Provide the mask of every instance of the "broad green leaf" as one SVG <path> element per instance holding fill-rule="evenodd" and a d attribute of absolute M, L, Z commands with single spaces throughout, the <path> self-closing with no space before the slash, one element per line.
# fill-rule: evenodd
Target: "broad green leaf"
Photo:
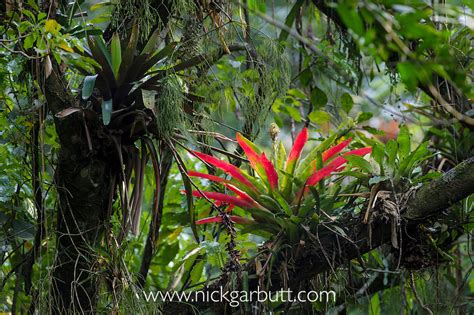
<path fill-rule="evenodd" d="M 375 293 L 372 297 L 369 304 L 369 315 L 380 315 L 381 313 L 380 305 L 379 294 L 377 293 Z"/>
<path fill-rule="evenodd" d="M 119 35 L 115 32 L 112 37 L 111 44 L 111 58 L 112 68 L 115 78 L 118 79 L 120 66 L 121 66 L 122 59 L 121 50 L 121 45 Z"/>
<path fill-rule="evenodd" d="M 301 114 L 299 110 L 291 105 L 289 105 L 284 107 L 285 111 L 288 113 L 291 118 L 297 122 L 301 122 Z"/>
<path fill-rule="evenodd" d="M 29 17 L 32 21 L 36 23 L 37 19 L 35 14 L 31 11 L 25 8 L 22 8 L 21 13 Z M 49 21 L 53 21 L 57 23 L 55 20 L 51 20 Z"/>
<path fill-rule="evenodd" d="M 101 14 L 87 21 L 92 25 L 96 25 L 102 23 L 110 23 L 110 15 L 103 15 Z"/>
<path fill-rule="evenodd" d="M 347 115 L 351 110 L 353 106 L 353 100 L 351 95 L 347 93 L 344 93 L 341 97 L 341 106 L 345 113 L 346 111 Z"/>
<path fill-rule="evenodd" d="M 331 119 L 331 118 L 330 114 L 324 111 L 318 110 L 311 112 L 308 116 L 311 121 L 317 124 L 321 125 L 330 121 Z"/>
<path fill-rule="evenodd" d="M 328 100 L 328 99 L 326 95 L 322 90 L 315 86 L 311 91 L 311 94 L 310 99 L 314 109 L 319 109 L 323 107 L 327 104 Z"/>
<path fill-rule="evenodd" d="M 366 121 L 372 118 L 373 116 L 374 115 L 370 112 L 360 112 L 357 116 L 355 120 L 358 122 L 356 123 L 361 123 Z"/>
<path fill-rule="evenodd" d="M 394 169 L 395 165 L 396 158 L 398 150 L 398 145 L 396 141 L 395 140 L 392 140 L 388 141 L 385 147 L 385 151 L 388 157 L 388 163 L 391 168 Z"/>
<path fill-rule="evenodd" d="M 284 212 L 283 208 L 281 206 L 278 202 L 278 201 L 268 195 L 259 195 L 258 198 L 258 202 L 262 204 L 265 208 L 269 209 L 271 212 L 280 214 Z"/>
<path fill-rule="evenodd" d="M 168 284 L 168 289 L 172 289 L 176 288 L 181 280 L 185 269 L 189 270 L 190 269 L 185 267 L 185 263 L 189 267 L 193 264 L 203 248 L 198 246 L 193 249 L 191 245 L 186 251 L 187 254 L 179 260 L 175 266 L 173 267 L 169 283 Z"/>
<path fill-rule="evenodd" d="M 404 125 L 400 127 L 400 130 L 397 138 L 397 142 L 399 147 L 399 156 L 400 160 L 403 160 L 409 155 L 410 151 L 411 139 L 410 134 L 408 128 Z"/>
<path fill-rule="evenodd" d="M 311 82 L 313 77 L 313 74 L 310 68 L 311 67 L 308 67 L 299 74 L 299 78 L 301 83 L 304 87 L 308 86 Z"/>
<path fill-rule="evenodd" d="M 109 124 L 111 120 L 112 106 L 112 99 L 108 99 L 110 100 L 103 100 L 101 107 L 102 111 L 102 116 L 104 126 Z"/>
<path fill-rule="evenodd" d="M 273 194 L 273 196 L 280 206 L 284 211 L 286 214 L 291 215 L 292 213 L 289 205 L 283 197 L 278 191 L 275 191 L 271 194 Z"/>
<path fill-rule="evenodd" d="M 354 177 L 358 179 L 362 182 L 363 182 L 367 183 L 365 184 L 366 186 L 369 180 L 369 175 L 366 174 L 358 171 L 343 171 L 345 172 L 341 172 L 338 174 L 344 177 L 350 176 Z"/>
<path fill-rule="evenodd" d="M 362 36 L 364 35 L 365 31 L 363 22 L 359 14 L 356 9 L 357 8 L 350 7 L 344 2 L 341 3 L 337 5 L 337 12 L 338 12 L 345 25 L 354 31 L 357 35 Z"/>
<path fill-rule="evenodd" d="M 370 134 L 377 135 L 384 135 L 385 133 L 381 130 L 368 126 L 362 126 L 362 129 L 370 133 Z"/>
<path fill-rule="evenodd" d="M 26 51 L 27 50 L 33 47 L 36 39 L 36 35 L 35 33 L 31 33 L 24 39 L 23 43 L 23 47 Z"/>
<path fill-rule="evenodd" d="M 277 225 L 266 223 L 259 223 L 257 224 L 243 226 L 241 230 L 240 228 L 240 233 L 243 234 L 251 233 L 252 234 L 261 236 L 267 238 L 271 237 L 271 235 L 275 235 L 279 233 L 281 228 Z"/>
<path fill-rule="evenodd" d="M 305 99 L 307 98 L 304 92 L 299 89 L 291 89 L 287 91 L 287 95 L 290 95 L 296 97 L 296 98 Z"/>
<path fill-rule="evenodd" d="M 411 90 L 412 91 L 416 89 L 418 81 L 417 76 L 418 78 L 417 70 L 415 66 L 410 62 L 406 61 L 408 62 L 401 62 L 397 64 L 397 68 L 401 78 L 404 84 L 406 85 L 407 89 Z"/>
<path fill-rule="evenodd" d="M 93 92 L 97 76 L 98 75 L 95 75 L 91 76 L 86 76 L 84 79 L 83 85 L 81 93 L 82 95 L 82 99 L 85 100 L 89 99 Z"/>

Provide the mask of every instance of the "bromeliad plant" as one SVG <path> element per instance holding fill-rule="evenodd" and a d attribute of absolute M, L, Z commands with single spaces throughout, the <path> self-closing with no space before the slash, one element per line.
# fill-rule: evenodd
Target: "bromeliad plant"
<path fill-rule="evenodd" d="M 86 59 L 91 61 L 88 69 L 76 67 L 85 76 L 81 91 L 82 105 L 66 108 L 55 115 L 61 119 L 71 115 L 83 114 L 84 120 L 84 129 L 88 141 L 89 153 L 116 153 L 114 187 L 110 194 L 110 205 L 117 190 L 120 197 L 123 219 L 121 237 L 131 230 L 138 234 L 144 185 L 145 169 L 149 160 L 153 161 L 154 181 L 160 181 L 160 171 L 167 168 L 159 164 L 170 164 L 175 160 L 181 173 L 186 190 L 190 191 L 191 184 L 186 174 L 186 169 L 174 145 L 184 130 L 184 120 L 198 117 L 195 106 L 199 102 L 206 101 L 203 97 L 192 93 L 193 85 L 193 73 L 201 72 L 230 52 L 244 51 L 248 49 L 246 44 L 236 44 L 215 49 L 204 54 L 194 55 L 185 60 L 183 52 L 186 42 L 166 42 L 168 28 L 158 29 L 150 35 L 143 49 L 138 41 L 141 37 L 139 25 L 135 23 L 126 36 L 114 33 L 107 42 L 103 35 L 88 36 L 88 47 L 81 52 Z M 197 233 L 194 217 L 193 197 L 189 192 L 187 200 L 192 230 L 197 239 Z M 160 184 L 155 186 L 155 196 L 153 204 L 153 215 L 157 219 L 160 202 L 157 198 Z M 273 88 L 269 87 L 264 91 L 270 91 L 273 96 Z M 100 144 L 92 139 L 103 139 Z M 266 82 L 263 78 L 257 82 Z"/>
<path fill-rule="evenodd" d="M 121 238 L 131 229 L 136 235 L 139 227 L 144 186 L 145 168 L 150 159 L 153 163 L 154 178 L 156 183 L 160 181 L 160 163 L 177 154 L 172 144 L 173 132 L 182 127 L 186 106 L 195 101 L 201 101 L 202 97 L 187 92 L 188 88 L 179 76 L 185 71 L 212 60 L 206 54 L 183 60 L 175 56 L 180 46 L 178 42 L 165 42 L 169 28 L 155 30 L 141 48 L 140 41 L 141 35 L 139 25 L 135 22 L 126 36 L 115 32 L 107 43 L 102 34 L 94 33 L 87 38 L 88 45 L 80 53 L 91 62 L 88 68 L 73 66 L 85 76 L 81 91 L 82 105 L 71 107 L 56 114 L 58 118 L 63 119 L 70 115 L 82 114 L 84 118 L 84 125 L 90 152 L 115 152 L 117 159 L 113 161 L 118 170 L 110 196 L 112 205 L 116 190 L 119 193 L 123 215 Z M 154 217 L 158 212 L 158 184 L 156 184 L 153 205 Z M 220 49 L 210 53 L 217 60 L 222 54 Z M 97 141 L 93 142 L 93 138 L 105 140 L 100 144 L 106 147 L 99 150 Z"/>
<path fill-rule="evenodd" d="M 177 46 L 177 42 L 163 43 L 167 28 L 161 32 L 157 30 L 150 36 L 144 47 L 140 49 L 139 44 L 140 31 L 138 25 L 134 24 L 126 40 L 121 40 L 119 33 L 114 33 L 107 46 L 102 35 L 88 35 L 88 48 L 84 49 L 83 54 L 94 62 L 92 71 L 76 68 L 85 75 L 81 93 L 84 106 L 70 107 L 56 114 L 59 119 L 77 113 L 82 113 L 90 152 L 99 151 L 97 140 L 94 144 L 91 139 L 108 139 L 99 145 L 105 146 L 101 150 L 115 152 L 117 159 L 112 161 L 118 171 L 113 176 L 110 197 L 110 205 L 112 205 L 115 193 L 119 192 L 122 211 L 122 228 L 118 239 L 120 240 L 131 230 L 134 234 L 138 234 L 144 190 L 145 171 L 148 160 L 152 160 L 154 177 L 156 184 L 153 205 L 153 213 L 155 217 L 159 206 L 158 194 L 160 175 L 160 159 L 159 150 L 151 139 L 156 138 L 164 139 L 157 123 L 164 111 L 156 100 L 158 94 L 167 96 L 171 80 L 177 80 L 175 73 L 187 68 L 178 64 L 166 70 L 161 71 L 165 62 L 169 62 Z M 175 104 L 182 97 L 175 97 L 171 104 L 176 112 L 182 111 L 182 107 Z M 141 145 L 135 145 L 139 140 Z"/>
<path fill-rule="evenodd" d="M 231 212 L 235 206 L 247 211 L 253 219 L 230 215 L 230 220 L 239 224 L 249 224 L 261 231 L 267 231 L 274 235 L 283 231 L 290 241 L 298 241 L 298 225 L 306 218 L 310 218 L 309 214 L 316 203 L 314 196 L 317 192 L 315 187 L 324 179 L 345 168 L 348 160 L 344 157 L 350 155 L 363 156 L 371 152 L 371 147 L 365 147 L 342 153 L 352 140 L 349 138 L 332 147 L 328 148 L 335 136 L 331 137 L 312 150 L 305 159 L 300 159 L 303 148 L 308 139 L 308 131 L 305 127 L 298 135 L 288 156 L 281 142 L 275 153 L 272 163 L 267 157 L 254 143 L 238 133 L 236 137 L 238 143 L 244 152 L 256 176 L 252 176 L 244 170 L 210 155 L 194 151 L 194 155 L 204 162 L 217 168 L 229 175 L 229 179 L 213 175 L 192 171 L 188 172 L 188 176 L 203 178 L 223 185 L 227 193 L 203 191 L 192 191 L 195 197 L 213 200 L 218 206 L 227 205 L 227 213 Z M 206 218 L 196 221 L 197 225 L 223 221 L 223 216 L 227 214 L 223 212 L 218 216 Z"/>

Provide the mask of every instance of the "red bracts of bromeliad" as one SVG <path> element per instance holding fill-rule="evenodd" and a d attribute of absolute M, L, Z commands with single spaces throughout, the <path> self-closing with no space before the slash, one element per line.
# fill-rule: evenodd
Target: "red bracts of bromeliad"
<path fill-rule="evenodd" d="M 253 169 L 259 174 L 262 179 L 267 179 L 271 190 L 274 190 L 278 188 L 278 176 L 276 171 L 272 163 L 268 159 L 264 153 L 259 154 L 260 150 L 249 140 L 247 139 L 238 132 L 236 136 L 237 141 L 247 157 Z"/>
<path fill-rule="evenodd" d="M 278 175 L 275 169 L 273 164 L 269 161 L 264 152 L 262 155 L 260 156 L 260 160 L 262 164 L 264 169 L 271 189 L 273 190 L 277 190 L 278 188 Z"/>
<path fill-rule="evenodd" d="M 304 146 L 306 143 L 308 139 L 308 132 L 307 128 L 303 128 L 296 138 L 293 146 L 288 157 L 287 162 L 286 168 L 292 164 L 296 163 L 296 162 L 300 156 Z"/>
<path fill-rule="evenodd" d="M 239 133 L 236 134 L 236 139 L 239 145 L 243 150 L 251 165 L 253 169 L 260 173 L 262 168 L 260 161 L 260 157 L 258 151 L 257 153 L 258 150 L 252 142 L 243 136 Z"/>
<path fill-rule="evenodd" d="M 223 161 L 212 156 L 202 153 L 196 151 L 192 151 L 193 154 L 205 162 L 209 164 L 222 170 L 231 176 L 236 180 L 242 184 L 251 188 L 255 190 L 255 186 L 245 177 L 240 169 L 233 165 L 229 163 Z"/>
<path fill-rule="evenodd" d="M 194 191 L 193 190 L 192 195 L 196 197 L 212 199 L 224 203 L 229 204 L 233 204 L 244 209 L 255 208 L 256 206 L 254 203 L 248 200 L 245 200 L 239 197 L 234 196 L 216 192 L 204 192 Z"/>
<path fill-rule="evenodd" d="M 352 139 L 353 138 L 348 138 L 350 139 L 345 140 L 323 152 L 322 155 L 322 161 L 325 162 L 340 152 L 346 147 L 348 146 Z"/>
<path fill-rule="evenodd" d="M 306 184 L 308 186 L 313 186 L 319 182 L 319 181 L 328 176 L 333 172 L 340 169 L 347 161 L 343 156 L 338 156 L 326 166 L 316 171 L 307 179 Z M 363 148 L 357 149 L 344 153 L 343 155 L 353 155 L 364 156 L 372 151 L 372 147 L 367 147 Z"/>

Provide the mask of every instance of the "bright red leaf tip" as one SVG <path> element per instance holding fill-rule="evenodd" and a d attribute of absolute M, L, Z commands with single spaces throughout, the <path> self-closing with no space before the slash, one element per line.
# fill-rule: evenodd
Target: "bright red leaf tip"
<path fill-rule="evenodd" d="M 302 198 L 303 194 L 309 192 L 309 186 L 313 186 L 323 179 L 329 176 L 334 172 L 340 170 L 343 165 L 348 161 L 340 155 L 332 161 L 327 165 L 320 169 L 316 171 L 307 179 L 304 187 L 297 193 L 295 197 L 294 202 L 298 202 Z"/>
<path fill-rule="evenodd" d="M 225 184 L 225 186 L 238 195 L 240 199 L 244 200 L 246 203 L 247 201 L 251 208 L 257 208 L 263 210 L 267 210 L 260 204 L 251 197 L 248 194 L 234 186 L 230 184 Z"/>
<path fill-rule="evenodd" d="M 254 204 L 248 201 L 238 197 L 225 194 L 216 192 L 205 192 L 193 191 L 192 194 L 193 196 L 203 198 L 201 197 L 205 197 L 209 199 L 214 199 L 214 200 L 229 204 L 233 204 L 239 207 L 247 209 L 250 208 L 254 208 L 255 206 Z"/>
<path fill-rule="evenodd" d="M 248 194 L 234 186 L 230 184 L 225 184 L 226 187 L 230 190 L 236 194 L 242 199 L 250 204 L 256 204 L 256 201 L 248 195 Z"/>
<path fill-rule="evenodd" d="M 307 128 L 303 128 L 296 138 L 287 160 L 285 164 L 285 172 L 287 175 L 283 177 L 282 188 L 284 196 L 289 196 L 291 192 L 292 182 L 291 177 L 293 174 L 296 167 L 296 164 L 300 156 L 304 146 L 308 139 L 308 132 Z"/>
<path fill-rule="evenodd" d="M 191 177 L 197 177 L 210 180 L 215 182 L 224 183 L 228 181 L 218 176 L 208 174 L 194 171 L 188 171 L 187 175 L 188 174 Z"/>
<path fill-rule="evenodd" d="M 235 206 L 236 205 L 232 204 L 231 205 L 230 204 L 226 210 L 227 213 L 232 213 L 233 210 Z"/>
<path fill-rule="evenodd" d="M 345 140 L 323 152 L 322 155 L 322 161 L 324 162 L 331 158 L 335 155 L 342 151 L 346 146 L 348 146 L 352 139 L 353 138 L 348 138 L 350 139 Z"/>
<path fill-rule="evenodd" d="M 202 153 L 196 151 L 192 151 L 193 154 L 205 162 L 222 170 L 234 178 L 241 183 L 255 190 L 255 187 L 242 173 L 240 169 L 233 165 L 226 162 L 220 160 L 212 156 Z"/>
<path fill-rule="evenodd" d="M 326 166 L 317 171 L 310 176 L 306 182 L 307 186 L 312 186 L 316 184 L 325 177 L 329 176 L 332 172 L 341 170 L 342 166 L 348 161 L 342 156 L 338 156 Z M 372 147 L 366 147 L 357 149 L 344 153 L 344 155 L 353 155 L 364 156 L 372 151 Z"/>
<path fill-rule="evenodd" d="M 302 150 L 308 139 L 308 131 L 306 127 L 300 131 L 300 132 L 296 138 L 293 146 L 290 152 L 287 162 L 288 163 L 295 161 L 298 159 L 302 151 Z"/>
<path fill-rule="evenodd" d="M 273 164 L 269 161 L 264 152 L 260 157 L 260 160 L 264 168 L 270 187 L 273 191 L 278 189 L 278 175 L 275 169 Z"/>
<path fill-rule="evenodd" d="M 240 224 L 253 224 L 256 222 L 255 221 L 245 218 L 233 215 L 230 215 L 229 217 L 232 222 Z M 210 217 L 202 219 L 196 221 L 196 224 L 201 225 L 199 224 L 218 223 L 222 222 L 222 218 L 221 216 L 218 216 L 214 217 Z"/>
<path fill-rule="evenodd" d="M 340 166 L 339 162 L 337 163 L 331 163 L 328 165 L 313 173 L 308 179 L 306 183 L 307 186 L 312 186 L 318 183 L 319 181 L 328 176 Z M 342 163 L 345 163 L 345 160 L 341 160 Z"/>
<path fill-rule="evenodd" d="M 372 152 L 372 147 L 365 147 L 357 149 L 344 153 L 344 155 L 354 155 L 363 156 Z"/>
<path fill-rule="evenodd" d="M 214 217 L 210 217 L 201 219 L 196 221 L 195 223 L 198 225 L 212 223 L 218 223 L 222 222 L 222 217 L 218 216 Z"/>
<path fill-rule="evenodd" d="M 259 169 L 259 156 L 255 149 L 255 148 L 251 142 L 239 133 L 236 134 L 236 139 L 238 143 L 245 153 L 253 169 L 254 168 L 258 173 Z"/>

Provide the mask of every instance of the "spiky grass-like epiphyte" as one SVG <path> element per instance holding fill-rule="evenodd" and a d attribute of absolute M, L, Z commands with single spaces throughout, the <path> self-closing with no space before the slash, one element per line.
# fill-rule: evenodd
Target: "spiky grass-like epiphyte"
<path fill-rule="evenodd" d="M 123 23 L 129 21 L 136 20 L 140 28 L 140 41 L 145 42 L 156 27 L 162 27 L 163 25 L 158 10 L 156 1 L 150 0 L 118 0 L 115 3 L 111 16 L 111 22 L 113 27 L 120 33 L 121 30 L 129 27 Z M 165 8 L 177 16 L 191 16 L 196 7 L 195 3 L 191 0 L 173 0 L 168 2 L 170 7 Z M 160 6 L 166 6 L 163 2 Z"/>
<path fill-rule="evenodd" d="M 162 89 L 156 101 L 156 115 L 158 132 L 160 137 L 165 139 L 171 137 L 174 129 L 182 127 L 184 118 L 183 113 L 184 96 L 182 92 L 182 87 L 177 77 L 173 75 L 170 75 L 162 81 Z"/>
<path fill-rule="evenodd" d="M 290 83 L 290 64 L 284 53 L 284 48 L 275 43 L 271 38 L 267 38 L 263 40 L 262 45 L 257 46 L 257 51 L 265 63 L 267 70 L 264 74 L 263 83 L 266 87 L 271 87 L 271 90 L 264 96 L 270 97 L 272 102 L 275 97 L 282 97 L 286 92 Z"/>
<path fill-rule="evenodd" d="M 113 27 L 120 33 L 120 31 L 128 26 L 123 24 L 126 21 L 136 20 L 140 28 L 140 41 L 146 41 L 153 30 L 153 27 L 156 26 L 159 18 L 159 14 L 152 4 L 152 0 L 120 0 L 115 3 L 115 5 L 111 15 L 111 22 Z"/>
<path fill-rule="evenodd" d="M 288 61 L 284 54 L 283 50 L 270 40 L 264 39 L 261 44 L 256 48 L 259 59 L 256 63 L 256 68 L 254 73 L 258 76 L 258 80 L 256 80 L 253 88 L 254 92 L 246 97 L 242 104 L 242 108 L 245 119 L 249 122 L 253 122 L 253 128 L 259 128 L 264 122 L 267 116 L 269 110 L 275 99 L 284 95 L 289 87 L 290 79 L 290 69 Z M 246 130 L 246 132 L 252 132 L 252 130 Z"/>
<path fill-rule="evenodd" d="M 179 51 L 180 55 L 185 58 L 190 58 L 202 53 L 201 44 L 201 40 L 203 29 L 203 25 L 194 15 L 190 15 L 184 18 L 183 36 L 181 39 L 181 45 Z"/>
<path fill-rule="evenodd" d="M 172 8 L 174 12 L 178 13 L 181 17 L 186 17 L 193 14 L 193 11 L 197 10 L 196 9 L 196 5 L 195 1 L 191 0 L 172 0 Z"/>

